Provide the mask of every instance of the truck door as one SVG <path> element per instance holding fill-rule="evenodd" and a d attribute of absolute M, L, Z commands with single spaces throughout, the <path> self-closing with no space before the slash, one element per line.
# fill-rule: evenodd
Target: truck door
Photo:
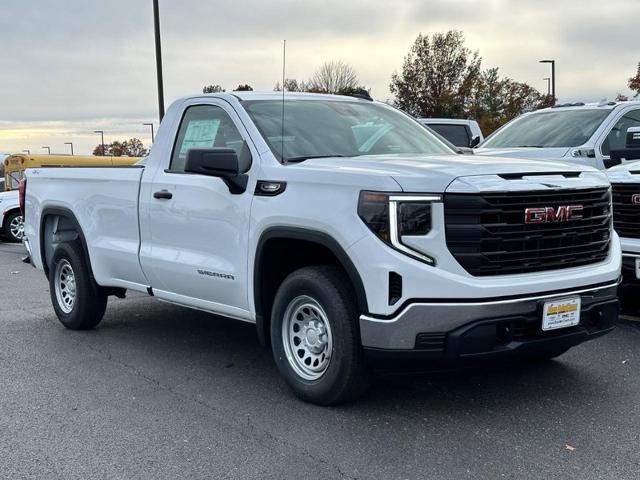
<path fill-rule="evenodd" d="M 617 149 L 624 149 L 626 144 L 626 136 L 628 128 L 633 127 L 640 127 L 640 109 L 627 109 L 619 115 L 611 129 L 607 130 L 606 135 L 602 140 L 598 152 L 605 163 L 610 159 L 610 151 Z"/>
<path fill-rule="evenodd" d="M 141 211 L 147 202 L 146 214 L 141 214 L 141 264 L 157 297 L 241 318 L 248 318 L 247 278 L 249 221 L 251 204 L 256 181 L 257 155 L 243 126 L 234 110 L 225 101 L 212 99 L 205 104 L 194 104 L 184 109 L 172 149 L 165 148 L 166 155 L 171 157 L 163 164 L 166 168 L 158 168 L 152 178 L 150 188 L 141 188 Z M 213 147 L 234 148 L 240 156 L 243 149 L 249 148 L 253 158 L 248 188 L 243 194 L 231 194 L 228 187 L 221 179 L 209 176 L 185 173 L 184 169 L 187 153 L 190 148 L 208 148 Z"/>

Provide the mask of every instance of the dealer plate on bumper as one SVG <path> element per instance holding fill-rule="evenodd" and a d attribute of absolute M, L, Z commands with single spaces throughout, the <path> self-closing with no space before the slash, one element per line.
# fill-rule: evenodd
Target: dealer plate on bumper
<path fill-rule="evenodd" d="M 580 319 L 581 299 L 579 296 L 575 296 L 551 301 L 544 302 L 542 325 L 542 330 L 545 331 L 571 327 L 579 324 Z"/>

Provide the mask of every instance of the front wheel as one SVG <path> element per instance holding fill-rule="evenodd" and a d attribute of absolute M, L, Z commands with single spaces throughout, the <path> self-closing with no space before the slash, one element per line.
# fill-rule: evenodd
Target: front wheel
<path fill-rule="evenodd" d="M 93 328 L 101 321 L 106 309 L 107 301 L 107 296 L 102 288 L 97 285 L 90 272 L 82 247 L 79 242 L 61 243 L 56 249 L 53 256 L 49 273 L 50 291 L 51 300 L 58 319 L 66 328 L 74 330 L 83 330 Z"/>
<path fill-rule="evenodd" d="M 308 402 L 323 405 L 337 404 L 354 399 L 363 393 L 368 385 L 370 376 L 365 364 L 359 336 L 357 308 L 354 301 L 353 289 L 343 273 L 337 268 L 328 266 L 304 267 L 292 273 L 284 280 L 275 297 L 271 320 L 271 337 L 274 359 L 281 374 L 289 386 L 297 396 Z"/>
<path fill-rule="evenodd" d="M 3 227 L 4 233 L 8 241 L 16 243 L 21 241 L 23 237 L 24 231 L 23 217 L 19 212 L 14 212 L 9 214 L 8 214 Z"/>

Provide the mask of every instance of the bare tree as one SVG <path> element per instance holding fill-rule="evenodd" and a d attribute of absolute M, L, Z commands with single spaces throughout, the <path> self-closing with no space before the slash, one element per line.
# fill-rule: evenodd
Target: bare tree
<path fill-rule="evenodd" d="M 316 70 L 309 83 L 307 90 L 322 93 L 329 93 L 333 94 L 345 91 L 356 90 L 359 86 L 359 80 L 354 68 L 348 64 L 340 60 L 336 61 L 335 60 L 326 62 Z"/>

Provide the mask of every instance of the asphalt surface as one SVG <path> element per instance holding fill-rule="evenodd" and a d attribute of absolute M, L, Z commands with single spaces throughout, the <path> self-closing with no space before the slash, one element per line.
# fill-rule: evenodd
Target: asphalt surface
<path fill-rule="evenodd" d="M 623 322 L 613 334 L 575 348 L 555 361 L 534 365 L 521 365 L 427 376 L 379 379 L 364 400 L 346 406 L 325 408 L 305 404 L 292 396 L 278 376 L 269 351 L 260 347 L 251 325 L 177 307 L 134 293 L 124 300 L 110 299 L 105 319 L 94 332 L 68 332 L 58 322 L 50 305 L 48 285 L 42 273 L 21 262 L 22 246 L 0 243 L 0 478 L 75 479 L 341 479 L 499 479 L 640 479 L 640 324 Z"/>

